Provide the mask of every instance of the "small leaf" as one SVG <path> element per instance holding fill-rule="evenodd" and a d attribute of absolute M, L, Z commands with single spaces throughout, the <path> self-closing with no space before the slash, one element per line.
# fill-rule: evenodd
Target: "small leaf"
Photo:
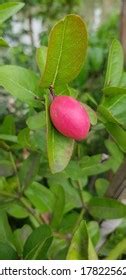
<path fill-rule="evenodd" d="M 23 219 L 29 216 L 29 213 L 19 204 L 15 202 L 14 202 L 12 203 L 11 203 L 8 205 L 7 210 L 6 210 L 9 215 L 15 218 L 19 219 Z"/>
<path fill-rule="evenodd" d="M 116 219 L 121 218 L 126 216 L 126 205 L 125 205 L 120 202 L 113 199 L 105 198 L 97 198 L 95 197 L 89 201 L 87 205 L 89 213 L 94 217 L 100 219 Z"/>
<path fill-rule="evenodd" d="M 86 223 L 85 221 L 82 221 L 79 226 L 77 230 L 75 232 L 72 239 L 68 252 L 67 256 L 67 260 L 96 260 L 97 258 L 97 256 L 92 244 L 91 240 L 89 236 L 87 228 Z"/>
<path fill-rule="evenodd" d="M 47 59 L 44 73 L 41 79 L 41 87 L 48 87 L 51 85 L 55 85 L 66 84 L 75 78 L 79 73 L 82 67 L 86 53 L 87 47 L 87 32 L 85 24 L 82 19 L 78 16 L 74 15 L 68 15 L 61 20 L 55 25 L 51 31 L 49 38 L 48 50 L 47 55 Z"/>
<path fill-rule="evenodd" d="M 31 130 L 38 130 L 44 127 L 46 123 L 45 113 L 44 111 L 42 112 L 37 113 L 32 116 L 29 117 L 26 122 L 28 126 Z"/>
<path fill-rule="evenodd" d="M 33 72 L 22 67 L 11 65 L 3 65 L 5 66 L 0 66 L 0 85 L 4 87 L 8 92 L 22 101 L 27 103 L 31 106 L 39 107 L 40 105 L 40 103 L 39 102 L 35 100 L 35 96 L 40 94 L 38 86 L 38 78 Z"/>
<path fill-rule="evenodd" d="M 48 211 L 52 212 L 53 207 L 55 199 L 53 193 L 46 187 L 45 187 L 37 182 L 33 182 L 25 192 L 25 194 L 27 197 L 31 202 L 34 206 L 35 207 L 43 213 Z"/>
<path fill-rule="evenodd" d="M 63 187 L 59 186 L 56 186 L 50 189 L 53 191 L 53 192 L 55 196 L 55 200 L 53 209 L 51 225 L 54 229 L 58 230 L 62 220 L 64 212 L 65 204 L 65 193 Z"/>
<path fill-rule="evenodd" d="M 60 172 L 65 169 L 65 168 L 70 160 L 70 159 L 72 155 L 74 144 L 74 140 L 73 140 L 69 138 L 65 137 L 56 130 L 51 123 L 49 115 L 49 104 L 48 95 L 46 98 L 46 112 L 47 130 L 47 145 L 49 164 L 50 168 L 52 173 L 55 173 Z"/>
<path fill-rule="evenodd" d="M 115 39 L 112 43 L 110 47 L 108 59 L 107 69 L 106 74 L 104 87 L 110 86 L 118 86 L 120 82 L 123 70 L 123 50 L 121 45 L 119 41 Z"/>
<path fill-rule="evenodd" d="M 47 55 L 47 47 L 46 46 L 42 46 L 39 48 L 37 48 L 36 53 L 36 58 L 37 64 L 39 68 L 41 74 L 43 74 L 45 68 Z"/>
<path fill-rule="evenodd" d="M 10 17 L 19 11 L 19 10 L 23 8 L 24 4 L 24 3 L 15 2 L 11 2 L 9 3 L 5 3 L 0 5 L 0 25 Z"/>
<path fill-rule="evenodd" d="M 40 259 L 46 259 L 47 257 L 47 252 L 51 244 L 52 240 L 52 234 L 49 226 L 45 225 L 41 225 L 41 226 L 35 229 L 28 238 L 25 243 L 24 248 L 23 255 L 25 259 L 31 259 L 35 260 Z"/>

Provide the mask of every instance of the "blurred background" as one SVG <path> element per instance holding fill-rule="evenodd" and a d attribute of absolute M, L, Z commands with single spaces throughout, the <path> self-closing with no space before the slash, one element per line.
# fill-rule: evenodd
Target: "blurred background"
<path fill-rule="evenodd" d="M 86 21 L 89 34 L 89 47 L 86 62 L 80 74 L 72 84 L 72 86 L 76 88 L 80 91 L 82 100 L 87 102 L 93 106 L 96 107 L 100 97 L 99 91 L 100 92 L 104 82 L 104 75 L 106 64 L 109 46 L 113 38 L 121 38 L 123 43 L 123 26 L 125 26 L 124 13 L 126 4 L 124 0 L 67 0 L 24 0 L 25 6 L 22 10 L 3 24 L 0 28 L 0 36 L 3 36 L 8 42 L 11 48 L 0 48 L 0 64 L 15 64 L 26 67 L 34 71 L 38 72 L 38 70 L 35 59 L 36 48 L 37 48 L 41 45 L 48 45 L 48 35 L 51 28 L 59 19 L 69 13 L 75 13 L 80 15 Z M 1 88 L 0 91 L 0 121 L 2 121 L 5 115 L 9 113 L 13 113 L 17 120 L 20 118 L 20 124 L 23 125 L 23 118 L 28 112 L 27 105 L 21 103 L 9 95 Z M 1 4 L 10 1 L 0 0 Z"/>

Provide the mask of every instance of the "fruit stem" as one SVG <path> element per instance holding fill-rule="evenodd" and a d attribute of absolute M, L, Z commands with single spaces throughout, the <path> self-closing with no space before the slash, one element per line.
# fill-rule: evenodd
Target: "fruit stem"
<path fill-rule="evenodd" d="M 50 90 L 50 94 L 53 100 L 55 98 L 55 94 L 53 85 L 50 85 L 49 90 Z"/>

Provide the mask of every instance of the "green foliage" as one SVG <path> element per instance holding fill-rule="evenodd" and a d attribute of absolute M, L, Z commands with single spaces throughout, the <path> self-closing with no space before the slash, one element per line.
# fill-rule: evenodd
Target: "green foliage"
<path fill-rule="evenodd" d="M 113 37 L 117 38 L 117 17 L 112 17 L 95 32 L 89 32 L 89 47 L 87 51 L 87 33 L 85 22 L 78 16 L 71 13 L 77 5 L 78 1 L 64 1 L 51 1 L 37 1 L 42 13 L 33 14 L 34 18 L 43 16 L 43 27 L 51 26 L 59 7 L 63 7 L 63 13 L 67 14 L 55 24 L 50 33 L 48 47 L 44 45 L 47 40 L 47 32 L 41 35 L 42 45 L 35 51 L 32 30 L 30 31 L 31 41 L 31 46 L 23 44 L 19 45 L 22 34 L 18 33 L 18 38 L 12 37 L 19 46 L 9 49 L 9 27 L 6 29 L 7 41 L 0 35 L 0 49 L 4 63 L 0 66 L 0 80 L 2 104 L 0 108 L 0 117 L 1 121 L 0 130 L 0 259 L 12 259 L 37 260 L 50 259 L 71 260 L 112 259 L 125 258 L 126 250 L 126 240 L 125 236 L 126 228 L 126 205 L 117 199 L 106 197 L 106 193 L 111 187 L 111 181 L 122 164 L 125 158 L 126 148 L 126 99 L 126 73 L 123 67 L 123 51 L 120 43 L 116 38 L 112 43 L 109 51 L 106 75 L 104 67 L 107 56 L 108 45 Z M 57 95 L 70 95 L 81 102 L 89 114 L 91 125 L 90 133 L 85 141 L 77 142 L 62 135 L 53 127 L 50 119 L 49 108 L 51 101 L 49 89 L 52 84 Z M 0 24 L 23 7 L 21 2 L 9 3 L 0 5 Z M 35 1 L 28 0 L 26 4 L 26 15 L 30 5 L 34 8 Z M 45 18 L 43 6 L 48 10 Z M 105 226 L 106 222 L 109 228 L 108 235 Z M 64 6 L 67 2 L 68 9 L 64 11 Z M 114 229 L 111 229 L 111 223 L 115 223 Z M 29 15 L 28 22 L 33 21 Z M 103 233 L 104 243 L 101 247 Z M 4 105 L 5 98 L 8 105 Z M 105 75 L 105 82 L 102 80 Z M 8 48 L 9 52 L 5 54 Z"/>

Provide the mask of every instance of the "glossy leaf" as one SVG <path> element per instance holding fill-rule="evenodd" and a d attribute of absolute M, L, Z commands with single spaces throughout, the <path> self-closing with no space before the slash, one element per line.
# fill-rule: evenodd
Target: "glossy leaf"
<path fill-rule="evenodd" d="M 115 39 L 112 43 L 110 47 L 108 59 L 106 75 L 105 79 L 105 83 L 104 85 L 105 87 L 110 86 L 118 86 L 122 76 L 123 68 L 123 50 L 121 45 L 119 41 Z"/>
<path fill-rule="evenodd" d="M 91 199 L 87 205 L 89 213 L 94 217 L 100 219 L 116 219 L 121 218 L 126 216 L 126 205 L 123 204 L 119 201 L 113 200 L 115 199 L 104 198 L 100 198 L 94 197 L 95 198 Z"/>
<path fill-rule="evenodd" d="M 23 8 L 24 4 L 25 3 L 17 2 L 11 2 L 9 3 L 5 3 L 0 5 L 0 24 L 1 24 L 5 21 L 10 17 L 16 13 L 22 8 Z"/>
<path fill-rule="evenodd" d="M 46 98 L 46 112 L 47 130 L 47 147 L 49 163 L 50 168 L 52 173 L 56 173 L 61 171 L 64 170 L 70 160 L 70 159 L 72 155 L 74 144 L 74 140 L 73 140 L 69 138 L 65 137 L 56 130 L 53 126 L 50 120 L 49 111 L 49 101 L 47 96 Z"/>
<path fill-rule="evenodd" d="M 35 229 L 28 238 L 25 243 L 24 248 L 23 255 L 25 259 L 31 259 L 35 260 L 40 259 L 46 259 L 47 255 L 47 252 L 51 244 L 52 240 L 52 234 L 50 229 L 49 226 L 45 225 L 41 225 L 41 226 Z"/>
<path fill-rule="evenodd" d="M 44 127 L 46 123 L 45 113 L 44 111 L 42 112 L 37 113 L 32 116 L 29 117 L 26 122 L 28 126 L 31 130 L 36 130 L 40 129 Z"/>
<path fill-rule="evenodd" d="M 67 15 L 55 25 L 51 31 L 49 38 L 48 50 L 47 55 L 47 59 L 44 73 L 41 79 L 41 87 L 48 87 L 51 85 L 56 86 L 54 85 L 66 84 L 75 78 L 79 73 L 83 64 L 86 53 L 87 47 L 87 32 L 85 24 L 82 19 L 78 16 L 74 15 Z"/>
<path fill-rule="evenodd" d="M 63 217 L 65 205 L 65 194 L 64 190 L 62 186 L 56 186 L 50 189 L 52 190 L 55 197 L 55 201 L 54 203 L 52 217 L 51 224 L 52 228 L 53 228 L 57 230 L 58 230 Z"/>
<path fill-rule="evenodd" d="M 11 65 L 3 65 L 5 66 L 0 66 L 0 85 L 6 89 L 10 94 L 24 102 L 28 103 L 30 106 L 34 106 L 36 107 L 40 106 L 40 102 L 36 101 L 35 98 L 36 95 L 39 95 L 38 82 L 38 78 L 33 72 L 22 67 Z"/>
<path fill-rule="evenodd" d="M 75 232 L 71 241 L 71 243 L 68 252 L 67 256 L 67 260 L 96 260 L 97 258 L 97 256 L 92 244 L 91 240 L 89 236 L 87 228 L 86 223 L 85 221 L 82 221 L 79 226 L 78 228 Z"/>

